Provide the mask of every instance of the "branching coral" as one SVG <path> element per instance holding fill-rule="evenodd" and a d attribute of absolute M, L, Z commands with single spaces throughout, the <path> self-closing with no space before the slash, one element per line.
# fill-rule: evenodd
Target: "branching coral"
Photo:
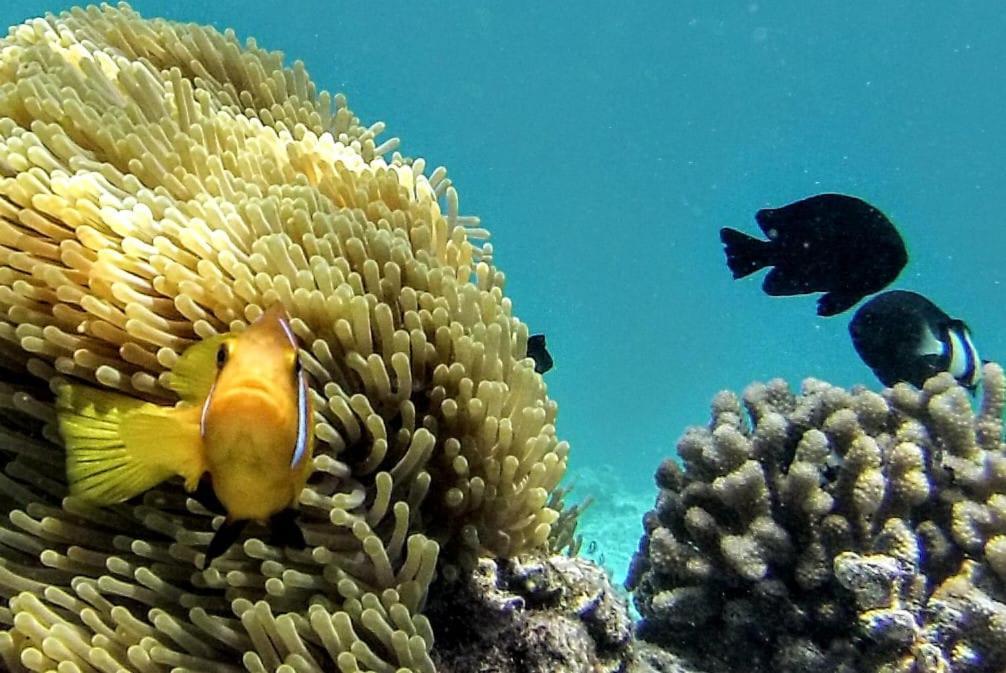
<path fill-rule="evenodd" d="M 716 396 L 710 428 L 691 428 L 677 446 L 684 469 L 671 459 L 656 474 L 661 491 L 655 509 L 645 519 L 647 533 L 630 574 L 646 637 L 690 653 L 700 661 L 782 672 L 840 671 L 993 673 L 1006 667 L 1006 567 L 1003 563 L 1006 529 L 1006 448 L 1001 435 L 1006 381 L 1000 366 L 986 365 L 982 410 L 973 414 L 968 393 L 945 374 L 929 380 L 921 392 L 903 383 L 881 395 L 861 389 L 848 391 L 809 379 L 795 397 L 781 380 L 748 388 L 742 404 L 731 392 Z"/>
<path fill-rule="evenodd" d="M 546 502 L 564 472 L 568 447 L 555 436 L 556 406 L 526 356 L 527 327 L 514 316 L 478 220 L 458 215 L 458 198 L 442 168 L 426 176 L 424 161 L 391 156 L 397 142 L 376 143 L 384 125 L 362 126 L 340 97 L 318 92 L 300 63 L 284 69 L 281 56 L 209 28 L 143 19 L 125 5 L 103 5 L 38 19 L 14 28 L 0 44 L 0 343 L 3 472 L 0 493 L 9 520 L 0 527 L 0 654 L 8 670 L 271 671 L 358 671 L 432 671 L 430 625 L 420 612 L 436 567 L 471 567 L 479 553 L 506 555 L 545 545 L 557 514 Z M 280 550 L 253 536 L 203 573 L 195 565 L 218 522 L 174 482 L 152 490 L 139 502 L 103 509 L 64 495 L 63 456 L 53 431 L 49 382 L 69 377 L 163 403 L 174 401 L 164 379 L 180 352 L 199 338 L 244 327 L 276 300 L 289 310 L 315 397 L 317 449 L 313 476 L 300 499 L 307 551 Z"/>

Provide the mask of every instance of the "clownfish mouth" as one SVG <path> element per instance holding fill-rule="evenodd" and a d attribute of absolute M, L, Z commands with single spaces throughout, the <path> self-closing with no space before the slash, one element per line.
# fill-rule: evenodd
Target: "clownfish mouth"
<path fill-rule="evenodd" d="M 244 393 L 253 394 L 264 394 L 272 399 L 276 399 L 279 392 L 274 384 L 260 378 L 254 378 L 248 377 L 235 382 L 229 386 L 229 394 L 240 394 Z"/>
<path fill-rule="evenodd" d="M 221 408 L 225 407 L 234 411 L 242 410 L 252 414 L 267 417 L 280 414 L 283 397 L 273 386 L 255 384 L 236 386 L 230 389 L 225 393 L 218 393 L 213 401 L 212 406 Z"/>

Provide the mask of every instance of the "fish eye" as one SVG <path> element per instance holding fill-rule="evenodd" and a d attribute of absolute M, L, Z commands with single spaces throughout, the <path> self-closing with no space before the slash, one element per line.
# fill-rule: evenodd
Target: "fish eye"
<path fill-rule="evenodd" d="M 226 364 L 229 353 L 228 354 L 228 349 L 226 344 L 221 344 L 217 351 L 216 358 L 216 363 L 218 368 L 222 368 Z"/>

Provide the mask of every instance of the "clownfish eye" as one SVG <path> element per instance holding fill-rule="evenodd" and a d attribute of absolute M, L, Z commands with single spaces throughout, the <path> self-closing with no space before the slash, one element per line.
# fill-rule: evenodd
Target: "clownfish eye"
<path fill-rule="evenodd" d="M 226 344 L 222 344 L 217 350 L 216 359 L 216 363 L 218 368 L 222 368 L 226 364 L 227 360 L 229 354 L 228 349 Z"/>

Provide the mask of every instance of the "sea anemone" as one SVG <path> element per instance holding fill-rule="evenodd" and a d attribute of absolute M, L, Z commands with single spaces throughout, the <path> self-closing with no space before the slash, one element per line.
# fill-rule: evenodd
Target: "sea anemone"
<path fill-rule="evenodd" d="M 547 504 L 566 467 L 568 445 L 555 437 L 556 406 L 526 355 L 527 327 L 514 316 L 479 220 L 459 215 L 457 194 L 441 167 L 427 175 L 425 161 L 392 154 L 398 141 L 376 142 L 384 124 L 361 125 L 340 96 L 317 91 L 301 63 L 285 68 L 281 56 L 207 27 L 147 19 L 123 4 L 72 10 L 15 26 L 0 44 L 0 384 L 2 489 L 8 522 L 0 526 L 0 656 L 11 671 L 323 670 L 432 671 L 432 631 L 421 610 L 434 574 L 470 569 L 479 555 L 505 556 L 545 546 L 558 513 Z M 54 430 L 51 386 L 66 378 L 166 404 L 175 401 L 165 378 L 179 354 L 198 339 L 243 328 L 276 301 L 285 305 L 299 341 L 316 408 L 314 473 L 299 502 L 308 550 L 282 550 L 252 536 L 204 572 L 196 567 L 220 520 L 187 496 L 176 480 L 154 489 L 137 501 L 103 509 L 66 494 L 63 451 Z"/>

